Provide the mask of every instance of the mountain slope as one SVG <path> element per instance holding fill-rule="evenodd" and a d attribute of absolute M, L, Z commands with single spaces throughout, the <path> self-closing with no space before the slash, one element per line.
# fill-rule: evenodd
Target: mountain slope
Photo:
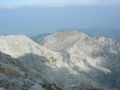
<path fill-rule="evenodd" d="M 117 42 L 111 39 L 106 38 L 102 37 L 98 39 L 96 38 L 92 38 L 87 35 L 86 34 L 74 31 L 68 31 L 70 32 L 56 33 L 48 36 L 44 39 L 44 43 L 43 46 L 40 45 L 36 43 L 27 37 L 18 35 L 16 36 L 4 36 L 0 37 L 0 50 L 1 52 L 9 55 L 17 60 L 22 64 L 25 69 L 26 72 L 31 75 L 32 78 L 38 82 L 42 81 L 41 80 L 45 83 L 54 84 L 58 87 L 63 89 L 64 90 L 70 90 L 74 88 L 79 89 L 81 88 L 86 89 L 95 87 L 104 90 L 115 88 L 118 90 L 120 89 L 119 83 L 120 81 L 119 73 L 120 75 L 120 64 L 119 66 L 120 60 L 120 43 Z"/>
<path fill-rule="evenodd" d="M 24 67 L 28 70 L 29 73 L 31 73 L 32 77 L 39 77 L 36 79 L 40 80 L 39 79 L 41 80 L 41 78 L 49 83 L 50 81 L 50 83 L 54 83 L 55 81 L 53 77 L 55 75 L 48 69 L 55 67 L 56 65 L 56 68 L 61 66 L 62 65 L 60 61 L 62 60 L 62 58 L 59 54 L 59 53 L 54 52 L 47 49 L 41 46 L 36 43 L 35 44 L 32 40 L 25 36 L 21 36 L 17 35 L 19 36 L 10 36 L 0 37 L 0 44 L 1 46 L 0 51 L 3 53 L 7 54 L 16 59 L 21 63 L 22 63 Z M 46 77 L 50 77 L 48 78 L 46 80 Z M 59 61 L 58 59 L 59 57 Z"/>
<path fill-rule="evenodd" d="M 55 85 L 49 84 L 50 83 L 45 83 L 41 80 L 43 79 L 40 80 L 37 80 L 31 76 L 31 74 L 28 69 L 29 68 L 25 68 L 23 64 L 18 61 L 20 60 L 15 59 L 8 55 L 1 52 L 0 53 L 0 90 L 46 90 L 50 89 L 54 90 L 58 89 L 56 90 L 62 90 Z"/>
<path fill-rule="evenodd" d="M 72 65 L 71 66 L 76 69 L 71 70 L 80 75 L 82 71 L 83 72 L 85 73 L 92 79 L 93 79 L 98 82 L 101 81 L 102 84 L 103 82 L 103 85 L 107 85 L 109 81 L 110 82 L 108 86 L 114 86 L 113 83 L 116 83 L 115 87 L 116 86 L 120 86 L 116 82 L 120 81 L 119 78 L 120 71 L 119 67 L 120 59 L 120 43 L 109 38 L 102 37 L 98 38 L 92 38 L 86 34 L 75 31 L 66 31 L 68 32 L 57 33 L 47 36 L 44 40 L 44 42 L 43 46 L 52 50 L 62 53 L 62 55 L 67 63 L 71 63 L 68 65 Z M 77 70 L 76 68 L 77 66 Z M 117 78 L 115 78 L 116 76 Z"/>

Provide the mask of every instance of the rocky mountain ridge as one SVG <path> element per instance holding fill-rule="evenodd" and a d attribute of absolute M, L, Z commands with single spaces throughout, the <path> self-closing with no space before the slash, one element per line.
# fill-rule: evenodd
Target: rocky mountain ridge
<path fill-rule="evenodd" d="M 37 83 L 42 83 L 52 88 L 51 90 L 59 89 L 68 90 L 89 90 L 90 88 L 94 88 L 102 90 L 109 90 L 115 88 L 118 90 L 120 89 L 119 85 L 120 79 L 119 75 L 120 73 L 120 64 L 119 66 L 120 60 L 120 43 L 111 39 L 105 38 L 106 37 L 94 38 L 89 36 L 83 33 L 75 31 L 67 31 L 69 32 L 56 33 L 46 36 L 43 41 L 43 45 L 40 45 L 36 43 L 29 38 L 25 36 L 18 35 L 14 36 L 4 36 L 0 37 L 0 51 L 4 54 L 0 55 L 0 64 L 3 69 L 3 66 L 9 68 L 7 64 L 6 66 L 5 60 L 9 65 L 12 70 L 13 71 L 9 73 L 15 74 L 14 78 L 18 77 L 16 76 L 17 74 L 19 78 L 23 78 L 22 80 L 27 79 L 22 77 L 26 76 L 26 72 L 29 77 L 32 77 L 32 81 L 28 81 L 31 82 L 35 81 L 34 82 L 29 88 L 27 86 L 27 90 L 43 90 L 41 89 L 49 90 L 42 87 L 45 87 Z M 5 71 L 1 69 L 0 73 L 4 74 L 8 76 L 9 70 Z M 40 89 L 30 89 L 34 84 L 42 88 Z M 17 90 L 17 89 L 9 89 L 5 87 L 2 87 L 8 90 Z M 8 58 L 6 60 L 6 57 L 10 57 L 13 59 L 12 60 Z M 22 90 L 23 89 L 19 89 L 18 90 Z M 16 80 L 20 81 L 19 79 Z M 12 61 L 13 63 L 10 62 Z"/>

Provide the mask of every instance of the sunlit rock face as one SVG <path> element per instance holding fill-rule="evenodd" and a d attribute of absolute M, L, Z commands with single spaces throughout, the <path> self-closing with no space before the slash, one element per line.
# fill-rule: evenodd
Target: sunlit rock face
<path fill-rule="evenodd" d="M 49 35 L 43 39 L 43 46 L 44 46 L 52 50 L 57 51 L 61 51 L 61 52 L 66 50 L 71 47 L 78 41 L 79 41 L 79 39 L 84 37 L 87 36 L 83 33 L 81 33 L 77 31 L 70 31 L 66 32 L 62 33 L 64 32 L 57 32 L 53 34 Z"/>
<path fill-rule="evenodd" d="M 59 32 L 49 35 L 42 40 L 43 44 L 42 46 L 36 43 L 29 38 L 28 37 L 19 35 L 15 36 L 4 36 L 0 37 L 0 51 L 5 54 L 9 55 L 21 64 L 23 66 L 15 66 L 11 63 L 12 70 L 15 71 L 21 75 L 17 77 L 22 77 L 26 75 L 26 73 L 30 75 L 31 78 L 35 81 L 34 86 L 29 87 L 30 89 L 40 87 L 42 87 L 37 84 L 42 82 L 44 84 L 50 84 L 49 87 L 54 87 L 58 90 L 60 89 L 67 90 L 78 90 L 85 89 L 85 90 L 97 88 L 104 90 L 115 88 L 118 90 L 120 89 L 119 82 L 120 84 L 120 76 L 119 78 L 120 70 L 120 43 L 111 39 L 103 37 L 97 38 L 91 37 L 83 33 L 75 31 L 69 31 L 65 32 Z M 9 74 L 3 73 L 7 75 Z"/>

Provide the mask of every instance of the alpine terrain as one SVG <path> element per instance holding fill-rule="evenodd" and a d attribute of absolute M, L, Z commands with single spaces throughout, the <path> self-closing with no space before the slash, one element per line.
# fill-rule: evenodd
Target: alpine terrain
<path fill-rule="evenodd" d="M 120 43 L 116 41 L 109 38 L 101 37 L 98 38 L 89 36 L 84 33 L 76 31 L 68 31 L 66 32 L 58 32 L 48 35 L 42 36 L 42 40 L 39 36 L 33 40 L 26 36 L 21 35 L 5 36 L 0 36 L 0 90 L 120 90 Z"/>

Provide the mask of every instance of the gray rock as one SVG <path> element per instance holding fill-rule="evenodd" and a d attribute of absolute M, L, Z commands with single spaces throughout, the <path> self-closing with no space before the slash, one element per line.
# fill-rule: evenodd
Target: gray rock
<path fill-rule="evenodd" d="M 1 73 L 0 74 L 0 81 L 5 79 L 9 79 L 8 78 L 5 74 Z"/>
<path fill-rule="evenodd" d="M 44 90 L 42 86 L 37 83 L 36 83 L 28 90 Z"/>
<path fill-rule="evenodd" d="M 1 73 L 0 74 L 0 87 L 7 87 L 8 83 L 8 78 L 5 74 Z M 1 89 L 0 88 L 0 90 L 1 90 Z"/>
<path fill-rule="evenodd" d="M 69 88 L 65 90 L 79 90 L 79 88 L 73 87 Z"/>
<path fill-rule="evenodd" d="M 5 88 L 0 88 L 0 90 L 5 90 Z"/>

